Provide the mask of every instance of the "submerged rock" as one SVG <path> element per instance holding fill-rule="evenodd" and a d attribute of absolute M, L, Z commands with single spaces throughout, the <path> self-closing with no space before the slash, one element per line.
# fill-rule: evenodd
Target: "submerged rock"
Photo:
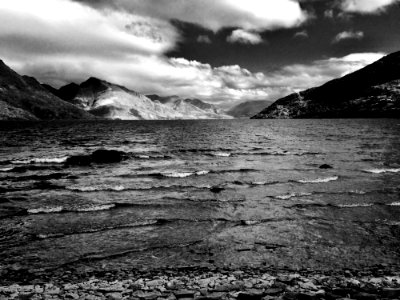
<path fill-rule="evenodd" d="M 88 166 L 91 164 L 92 160 L 91 161 L 91 156 L 87 155 L 78 155 L 76 156 L 72 156 L 67 159 L 65 165 L 70 166 Z"/>
<path fill-rule="evenodd" d="M 106 150 L 103 149 L 99 150 L 94 151 L 91 156 L 93 162 L 98 163 L 114 163 L 121 162 L 124 158 L 124 152 L 119 151 L 115 150 Z"/>
<path fill-rule="evenodd" d="M 72 156 L 67 159 L 65 163 L 66 166 L 89 166 L 93 163 L 102 164 L 113 163 L 117 163 L 122 161 L 126 159 L 126 155 L 123 151 L 111 150 L 101 149 L 95 151 L 89 155 L 80 155 Z"/>
<path fill-rule="evenodd" d="M 324 164 L 319 167 L 321 169 L 332 169 L 333 167 L 327 164 Z"/>
<path fill-rule="evenodd" d="M 210 190 L 212 193 L 216 193 L 216 194 L 220 193 L 225 190 L 225 188 L 216 186 L 212 187 L 211 186 Z"/>

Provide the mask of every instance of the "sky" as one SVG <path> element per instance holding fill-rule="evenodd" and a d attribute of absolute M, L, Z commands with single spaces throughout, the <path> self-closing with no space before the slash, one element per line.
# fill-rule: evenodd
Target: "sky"
<path fill-rule="evenodd" d="M 244 101 L 263 100 L 272 101 L 289 94 L 313 87 L 356 70 L 379 59 L 386 54 L 400 50 L 400 0 L 0 0 L 0 58 L 19 73 L 35 77 L 41 82 L 58 87 L 73 82 L 79 83 L 92 76 L 125 86 L 142 94 L 177 95 L 184 97 L 199 98 L 226 109 Z"/>

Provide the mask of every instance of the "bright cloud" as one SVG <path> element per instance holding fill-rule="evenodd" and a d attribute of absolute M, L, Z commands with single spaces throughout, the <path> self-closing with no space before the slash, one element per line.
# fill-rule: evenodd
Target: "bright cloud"
<path fill-rule="evenodd" d="M 298 1 L 294 0 L 203 0 L 187 0 L 183 1 L 179 0 L 115 0 L 112 5 L 132 12 L 167 20 L 174 19 L 199 24 L 206 28 L 216 31 L 224 27 L 235 27 L 242 28 L 246 30 L 254 30 L 259 31 L 267 29 L 295 27 L 307 20 L 308 16 L 306 12 L 302 10 Z M 86 2 L 92 5 L 96 5 L 96 2 L 87 0 L 77 0 L 75 1 Z M 103 8 L 104 2 L 100 1 Z"/>
<path fill-rule="evenodd" d="M 364 33 L 361 31 L 343 31 L 345 32 L 340 32 L 340 33 L 336 35 L 332 42 L 335 43 L 337 43 L 343 40 L 352 39 L 360 40 L 364 38 Z"/>
<path fill-rule="evenodd" d="M 153 55 L 149 56 L 138 54 L 127 60 L 122 61 L 118 59 L 103 61 L 101 56 L 78 56 L 55 55 L 44 58 L 29 59 L 29 64 L 24 61 L 5 61 L 22 73 L 32 75 L 44 82 L 61 85 L 71 81 L 80 82 L 91 76 L 96 76 L 115 83 L 123 85 L 143 93 L 157 93 L 163 95 L 170 95 L 177 94 L 184 97 L 197 97 L 221 106 L 227 108 L 244 101 L 255 100 L 275 100 L 288 94 L 322 84 L 332 79 L 354 71 L 381 58 L 384 54 L 376 53 L 363 53 L 350 55 L 343 57 L 316 61 L 311 64 L 297 64 L 287 66 L 267 74 L 260 72 L 254 73 L 237 65 L 225 66 L 214 68 L 208 64 L 188 60 L 181 58 L 164 58 Z M 62 76 L 66 76 L 61 81 Z"/>
<path fill-rule="evenodd" d="M 388 6 L 396 2 L 398 2 L 398 0 L 344 0 L 341 5 L 341 7 L 345 12 L 358 13 L 376 13 L 381 11 L 387 7 Z"/>
<path fill-rule="evenodd" d="M 227 37 L 227 41 L 231 43 L 233 43 L 252 44 L 253 45 L 262 43 L 263 41 L 262 37 L 257 33 L 254 33 L 246 31 L 241 29 L 237 29 L 232 32 L 230 36 Z"/>
<path fill-rule="evenodd" d="M 44 54 L 67 51 L 71 53 L 88 53 L 99 52 L 109 56 L 119 56 L 131 53 L 162 53 L 174 47 L 178 36 L 173 27 L 167 22 L 152 18 L 129 14 L 124 12 L 108 11 L 102 12 L 86 6 L 65 0 L 1 0 L 0 5 L 0 19 L 2 23 L 0 27 L 0 34 L 1 52 L 18 52 L 23 56 L 27 52 L 36 52 Z"/>
<path fill-rule="evenodd" d="M 266 73 L 259 72 L 255 73 L 236 65 L 216 67 L 203 63 L 182 58 L 166 58 L 163 53 L 175 46 L 179 38 L 175 28 L 166 21 L 155 16 L 138 15 L 127 11 L 102 9 L 98 10 L 69 0 L 39 0 L 35 1 L 29 0 L 0 0 L 0 58 L 20 73 L 36 77 L 42 82 L 49 83 L 57 87 L 70 82 L 81 82 L 92 75 L 143 93 L 157 93 L 163 95 L 179 95 L 183 97 L 198 97 L 226 108 L 243 101 L 254 100 L 274 100 L 295 91 L 319 85 L 331 79 L 355 70 L 381 57 L 383 54 L 356 54 L 349 56 L 318 61 L 307 65 L 291 65 Z M 237 35 L 257 42 L 257 34 L 250 30 L 235 31 Z M 232 9 L 244 8 L 227 0 L 220 0 L 218 5 L 229 5 Z M 293 1 L 279 0 L 280 3 Z M 261 12 L 253 17 L 259 18 Z"/>

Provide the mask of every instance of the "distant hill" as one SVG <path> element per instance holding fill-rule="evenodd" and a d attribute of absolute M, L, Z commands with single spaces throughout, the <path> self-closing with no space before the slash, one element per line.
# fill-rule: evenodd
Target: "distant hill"
<path fill-rule="evenodd" d="M 263 100 L 260 100 L 256 101 L 249 101 L 241 103 L 226 111 L 226 114 L 230 115 L 236 118 L 249 118 L 253 116 L 260 111 L 265 108 L 273 102 L 271 101 Z"/>
<path fill-rule="evenodd" d="M 295 93 L 280 99 L 253 117 L 262 119 L 267 118 L 379 118 L 383 117 L 400 118 L 400 51 L 386 56 L 374 63 L 341 78 L 330 81 L 319 87 L 309 89 L 299 93 Z"/>
<path fill-rule="evenodd" d="M 147 95 L 147 97 L 156 102 L 163 103 L 161 104 L 167 105 L 175 110 L 184 114 L 188 113 L 200 116 L 203 114 L 205 114 L 213 118 L 229 118 L 229 116 L 225 115 L 222 111 L 212 104 L 208 103 L 196 98 L 181 98 L 175 95 L 173 96 L 162 97 L 158 95 Z"/>
<path fill-rule="evenodd" d="M 97 78 L 92 77 L 80 84 L 72 83 L 51 92 L 59 97 L 81 108 L 86 110 L 99 117 L 110 119 L 137 120 L 176 119 L 209 119 L 230 118 L 227 116 L 218 112 L 214 106 L 201 101 L 197 99 L 182 99 L 177 96 L 166 97 L 162 97 L 155 95 L 146 96 L 122 86 L 111 83 Z M 47 87 L 49 91 L 51 88 Z"/>
<path fill-rule="evenodd" d="M 91 114 L 75 106 L 62 100 L 50 92 L 39 83 L 34 77 L 22 76 L 17 73 L 0 60 L 0 120 L 45 120 L 68 119 L 90 119 L 95 117 Z"/>

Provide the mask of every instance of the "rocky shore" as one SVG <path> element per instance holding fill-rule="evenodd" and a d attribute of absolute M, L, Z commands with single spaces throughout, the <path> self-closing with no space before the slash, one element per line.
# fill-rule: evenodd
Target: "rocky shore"
<path fill-rule="evenodd" d="M 90 271 L 78 275 L 66 270 L 62 273 L 44 274 L 38 277 L 13 278 L 14 274 L 2 277 L 0 289 L 0 299 L 122 299 L 145 300 L 215 300 L 219 299 L 234 300 L 311 299 L 400 299 L 400 273 L 398 268 L 393 266 L 380 265 L 369 269 L 359 270 L 344 270 L 333 272 L 317 272 L 309 270 L 300 270 L 296 271 L 253 268 L 247 268 L 239 270 L 191 267 L 183 268 L 168 268 L 161 270 L 138 271 L 138 270 L 111 272 Z"/>

